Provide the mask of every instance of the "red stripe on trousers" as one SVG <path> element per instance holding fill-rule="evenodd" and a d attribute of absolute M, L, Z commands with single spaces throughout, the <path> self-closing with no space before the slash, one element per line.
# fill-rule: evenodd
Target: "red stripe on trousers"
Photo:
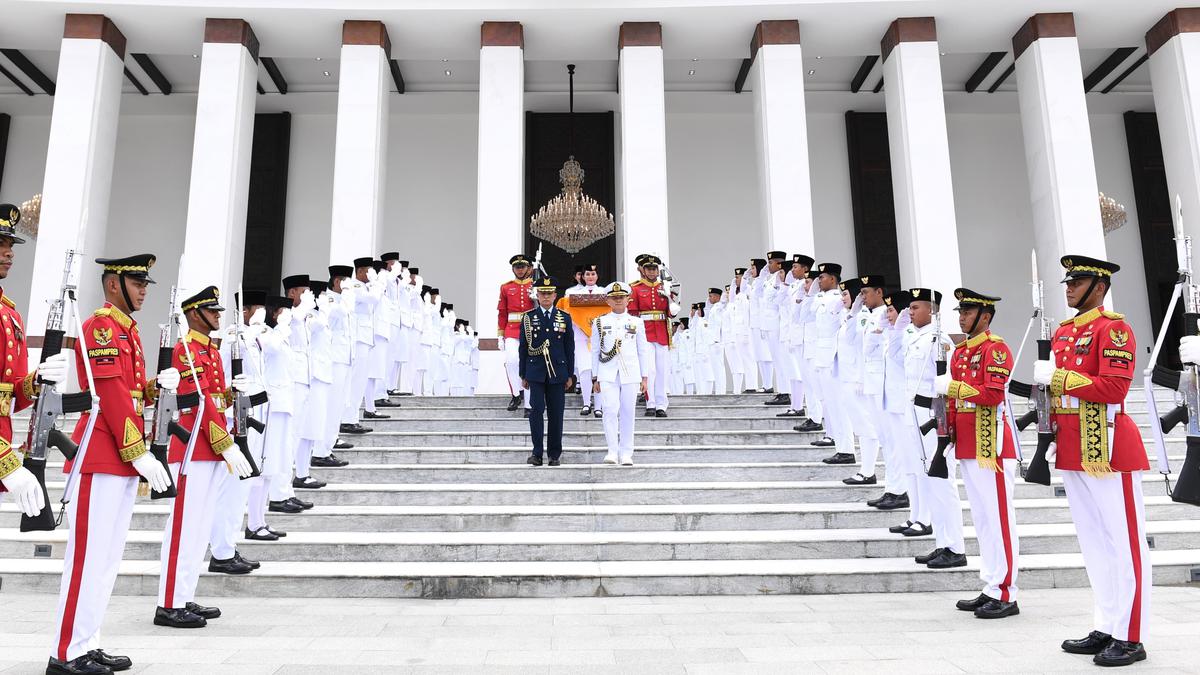
<path fill-rule="evenodd" d="M 67 660 L 67 652 L 73 632 L 75 617 L 78 605 L 79 594 L 86 557 L 87 541 L 89 534 L 88 524 L 90 508 L 90 497 L 93 474 L 81 474 L 80 490 L 76 498 L 76 513 L 71 525 L 73 538 L 75 543 L 72 561 L 72 572 L 61 623 L 57 658 L 63 661 Z"/>
<path fill-rule="evenodd" d="M 184 510 L 187 476 L 181 473 L 178 477 L 177 484 L 177 494 L 174 504 L 174 509 L 171 527 L 171 544 L 167 564 L 167 569 L 162 572 L 166 574 L 164 593 L 164 608 L 174 608 L 174 592 Z"/>
<path fill-rule="evenodd" d="M 1127 527 L 1134 578 L 1135 589 L 1130 611 L 1127 640 L 1131 642 L 1140 642 L 1140 620 L 1142 593 L 1142 583 L 1141 538 L 1133 492 L 1132 473 L 1121 473 Z"/>
<path fill-rule="evenodd" d="M 1003 472 L 1003 460 L 1001 460 L 1001 468 L 995 474 L 999 518 L 1006 563 L 1006 574 L 1003 581 L 1000 585 L 1001 596 L 1000 601 L 1005 602 L 1010 602 L 1010 586 L 1012 582 L 1013 564 L 1013 552 L 1007 502 L 1005 474 Z"/>

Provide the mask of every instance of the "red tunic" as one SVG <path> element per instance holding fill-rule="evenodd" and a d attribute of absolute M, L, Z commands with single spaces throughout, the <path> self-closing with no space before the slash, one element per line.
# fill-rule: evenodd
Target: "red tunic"
<path fill-rule="evenodd" d="M 632 315 L 642 317 L 648 342 L 666 346 L 670 346 L 670 334 L 669 323 L 672 316 L 669 310 L 670 301 L 661 294 L 662 281 L 648 282 L 644 279 L 640 279 L 632 284 L 628 310 Z"/>
<path fill-rule="evenodd" d="M 185 356 L 185 350 L 190 352 L 196 375 L 205 397 L 204 414 L 197 426 L 195 409 L 181 410 L 180 425 L 198 434 L 191 459 L 195 461 L 222 461 L 219 455 L 234 445 L 234 440 L 227 428 L 224 412 L 228 402 L 228 391 L 225 384 L 223 366 L 219 351 L 207 336 L 192 330 L 174 348 L 172 364 L 181 374 L 178 394 L 187 394 L 196 391 L 192 367 Z M 186 448 L 185 444 L 172 437 L 167 460 L 173 463 L 182 461 Z"/>
<path fill-rule="evenodd" d="M 4 337 L 0 344 L 0 363 L 4 364 L 3 373 L 0 377 L 0 481 L 22 465 L 21 455 L 12 448 L 13 435 L 11 415 L 30 406 L 35 398 L 34 375 L 27 372 L 27 349 L 22 319 L 12 300 L 0 290 L 0 323 L 3 327 Z M 6 490 L 0 483 L 0 493 Z"/>
<path fill-rule="evenodd" d="M 498 337 L 518 339 L 520 335 L 522 315 L 533 308 L 534 303 L 529 294 L 531 278 L 521 280 L 511 280 L 501 285 L 497 308 L 498 312 Z"/>
<path fill-rule="evenodd" d="M 122 311 L 107 303 L 83 323 L 81 339 L 76 342 L 77 368 L 83 390 L 88 388 L 83 362 L 87 357 L 95 382 L 96 394 L 100 399 L 100 413 L 86 452 L 81 473 L 99 473 L 130 477 L 139 475 L 129 463 L 147 452 L 144 436 L 143 411 L 147 393 L 153 394 L 152 387 L 147 384 L 145 363 L 136 322 Z M 90 413 L 84 412 L 77 424 L 72 437 L 77 444 L 81 441 Z M 63 470 L 69 472 L 72 464 L 68 461 Z"/>
<path fill-rule="evenodd" d="M 1112 471 L 1125 472 L 1149 469 L 1149 463 L 1142 439 L 1135 422 L 1124 412 L 1124 403 L 1135 369 L 1136 342 L 1132 330 L 1121 315 L 1099 307 L 1062 322 L 1055 334 L 1052 345 L 1054 362 L 1057 368 L 1050 385 L 1057 446 L 1056 467 L 1061 470 L 1083 471 L 1082 459 L 1086 451 L 1093 459 L 1108 455 Z"/>
<path fill-rule="evenodd" d="M 1003 459 L 1016 459 L 1016 453 L 1010 427 L 998 413 L 998 407 L 1004 400 L 1004 394 L 1013 360 L 1011 351 L 1001 338 L 986 331 L 957 345 L 950 362 L 951 373 L 953 380 L 947 393 L 949 418 L 955 447 L 955 457 L 961 460 L 976 459 L 979 442 L 996 444 L 998 430 L 1002 428 L 1002 446 L 999 457 Z M 977 420 L 988 419 L 988 425 L 977 425 Z"/>

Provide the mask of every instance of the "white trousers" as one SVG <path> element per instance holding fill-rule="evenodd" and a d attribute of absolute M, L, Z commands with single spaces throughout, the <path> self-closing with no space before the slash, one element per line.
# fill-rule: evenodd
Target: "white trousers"
<path fill-rule="evenodd" d="M 1118 473 L 1104 478 L 1093 478 L 1083 472 L 1063 471 L 1062 475 L 1070 509 L 1094 598 L 1094 629 L 1111 635 L 1115 639 L 1140 642 L 1149 620 L 1152 577 L 1150 556 L 1145 534 L 1145 521 L 1141 472 Z"/>
<path fill-rule="evenodd" d="M 359 409 L 363 402 L 367 385 L 370 366 L 370 355 L 371 345 L 359 342 L 355 342 L 349 383 L 348 394 L 345 399 L 345 406 L 342 413 L 341 421 L 350 425 L 359 422 Z M 369 409 L 374 410 L 374 403 L 371 399 Z M 298 405 L 296 411 L 303 410 Z"/>
<path fill-rule="evenodd" d="M 817 371 L 811 360 L 803 357 L 803 352 L 798 360 L 798 368 L 800 372 L 803 389 L 803 399 L 807 417 L 814 422 L 824 423 L 824 406 L 820 393 L 820 383 Z M 798 409 L 794 400 L 793 408 Z"/>
<path fill-rule="evenodd" d="M 884 490 L 893 494 L 908 494 L 910 505 L 910 521 L 928 524 L 931 520 L 927 505 L 921 500 L 921 494 L 916 485 L 916 473 L 920 464 L 919 451 L 919 442 L 915 437 L 918 432 L 914 425 L 910 414 L 887 412 L 886 416 L 894 461 L 887 469 L 890 480 Z M 917 452 L 915 459 L 909 456 Z"/>
<path fill-rule="evenodd" d="M 325 444 L 328 427 L 326 421 L 326 411 L 330 406 L 331 399 L 330 392 L 333 384 L 313 379 L 309 384 L 301 427 L 296 435 L 297 440 L 294 446 L 295 477 L 302 478 L 309 476 L 311 458 L 319 452 L 324 452 L 323 456 L 327 456 L 331 450 L 332 442 Z"/>
<path fill-rule="evenodd" d="M 918 428 L 915 433 L 920 439 L 925 459 L 916 473 L 912 484 L 929 513 L 930 522 L 920 521 L 924 524 L 933 525 L 937 548 L 947 548 L 956 553 L 965 553 L 963 530 L 962 508 L 955 478 L 957 461 L 952 457 L 952 449 L 947 452 L 948 479 L 933 478 L 928 476 L 926 472 L 928 462 L 932 461 L 937 445 L 937 436 L 935 430 L 921 436 Z M 923 408 L 917 408 L 917 421 L 922 424 L 930 418 L 930 411 Z M 921 448 L 915 448 L 919 461 Z"/>
<path fill-rule="evenodd" d="M 791 363 L 790 378 L 786 385 L 790 400 L 790 406 L 792 410 L 800 410 L 806 407 L 807 402 L 805 396 L 802 370 L 804 361 L 803 356 L 803 346 L 789 345 L 787 349 L 787 357 Z"/>
<path fill-rule="evenodd" d="M 880 448 L 878 421 L 878 411 L 882 409 L 882 397 L 874 397 L 854 390 L 861 385 L 854 382 L 843 385 L 843 399 L 847 405 L 852 428 L 857 436 L 861 462 L 860 473 L 864 476 L 875 475 Z"/>
<path fill-rule="evenodd" d="M 641 383 L 601 383 L 600 395 L 605 413 L 603 419 L 603 424 L 607 448 L 607 456 L 622 461 L 631 459 L 634 451 L 634 421 L 637 397 Z"/>
<path fill-rule="evenodd" d="M 728 394 L 726 369 L 724 352 L 725 350 L 723 344 L 717 343 L 712 346 L 709 355 L 714 378 L 714 394 Z"/>
<path fill-rule="evenodd" d="M 826 435 L 835 441 L 836 452 L 854 455 L 853 432 L 846 406 L 842 396 L 842 388 L 838 380 L 834 376 L 832 367 L 816 367 L 815 374 L 819 389 L 817 394 L 822 403 L 823 421 Z"/>
<path fill-rule="evenodd" d="M 1015 601 L 1017 592 L 1016 582 L 1018 569 L 1019 545 L 1015 519 L 1014 486 L 1017 463 L 1015 459 L 1001 460 L 1002 472 L 981 469 L 975 460 L 964 460 L 959 462 L 977 537 L 981 560 L 980 577 L 984 584 L 983 593 L 992 598 L 1005 602 Z"/>
<path fill-rule="evenodd" d="M 292 417 L 291 413 L 271 411 L 268 416 L 264 440 L 264 459 L 261 471 L 268 478 L 262 487 L 269 491 L 269 501 L 284 501 L 295 494 L 291 488 L 292 464 L 294 460 L 292 449 Z"/>
<path fill-rule="evenodd" d="M 670 351 L 667 345 L 650 342 L 649 346 L 653 355 L 653 361 L 648 380 L 648 385 L 646 401 L 646 408 L 668 410 L 668 402 L 667 387 L 671 372 L 671 366 Z"/>
<path fill-rule="evenodd" d="M 67 513 L 70 529 L 64 554 L 57 619 L 53 636 L 52 655 L 61 660 L 71 660 L 100 647 L 99 633 L 119 569 L 131 520 L 139 478 L 100 474 L 81 474 L 73 487 Z"/>
<path fill-rule="evenodd" d="M 217 486 L 216 506 L 212 518 L 212 524 L 209 542 L 213 558 L 225 560 L 232 557 L 236 551 L 236 540 L 242 533 L 243 516 L 246 515 L 249 496 L 254 484 L 262 484 L 263 476 L 242 480 L 231 472 L 217 472 L 215 479 Z"/>
<path fill-rule="evenodd" d="M 161 549 L 158 606 L 166 608 L 181 608 L 194 599 L 198 579 L 202 569 L 214 512 L 216 508 L 221 474 L 228 474 L 228 465 L 223 461 L 190 461 L 185 476 L 179 475 L 180 463 L 172 463 L 169 467 L 176 484 L 177 497 L 173 499 L 164 531 Z"/>
<path fill-rule="evenodd" d="M 327 405 L 329 410 L 325 416 L 324 422 L 325 426 L 323 444 L 319 447 L 314 449 L 313 456 L 327 457 L 338 437 L 342 415 L 335 413 L 340 401 L 344 401 L 350 384 L 351 370 L 350 365 L 333 362 L 333 381 L 329 388 Z"/>
<path fill-rule="evenodd" d="M 777 393 L 786 393 L 793 377 L 793 371 L 791 359 L 787 349 L 781 342 L 780 330 L 776 329 L 765 332 L 767 345 L 769 349 L 775 378 L 775 389 Z"/>
<path fill-rule="evenodd" d="M 516 396 L 519 392 L 523 397 L 523 404 L 526 409 L 530 409 L 529 390 L 522 388 L 519 372 L 519 338 L 503 338 L 505 365 L 511 392 Z"/>
<path fill-rule="evenodd" d="M 877 431 L 879 435 L 880 449 L 884 461 L 885 473 L 883 485 L 885 492 L 898 495 L 907 492 L 907 477 L 898 455 L 898 433 L 896 429 L 897 421 L 892 418 L 900 416 L 887 412 L 882 405 L 882 397 L 873 395 L 872 399 L 879 405 L 872 413 L 875 417 Z"/>

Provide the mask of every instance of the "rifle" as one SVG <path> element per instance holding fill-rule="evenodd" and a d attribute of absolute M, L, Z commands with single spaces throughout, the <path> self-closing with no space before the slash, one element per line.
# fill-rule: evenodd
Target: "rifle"
<path fill-rule="evenodd" d="M 267 402 L 266 392 L 260 392 L 252 397 L 231 388 L 233 395 L 233 434 L 235 443 L 245 456 L 251 467 L 251 474 L 241 479 L 251 478 L 260 476 L 261 472 L 248 448 L 247 432 L 248 426 L 261 434 L 265 431 L 265 425 L 249 415 L 250 408 Z M 235 297 L 234 338 L 230 346 L 231 370 L 231 377 L 235 378 L 243 373 L 242 340 L 241 329 L 243 318 L 241 285 Z"/>
<path fill-rule="evenodd" d="M 1045 385 L 1032 385 L 1010 379 L 1009 391 L 1016 395 L 1033 399 L 1035 407 L 1016 422 L 1017 430 L 1023 430 L 1036 420 L 1038 440 L 1036 450 L 1023 475 L 1025 482 L 1050 486 L 1051 476 L 1047 456 L 1050 446 L 1054 442 L 1056 430 L 1051 413 L 1049 386 Z M 1036 250 L 1031 255 L 1032 277 L 1032 297 L 1034 308 L 1033 320 L 1039 321 L 1039 337 L 1037 341 L 1038 360 L 1051 360 L 1051 323 L 1045 314 L 1043 285 L 1038 273 Z"/>
<path fill-rule="evenodd" d="M 926 425 L 932 424 L 936 429 L 938 440 L 936 449 L 928 470 L 927 475 L 934 478 L 949 479 L 949 474 L 946 453 L 952 441 L 948 420 L 946 397 L 937 394 L 931 401 L 930 407 L 933 414 L 932 418 Z M 934 312 L 932 320 L 935 328 L 933 341 L 936 352 L 935 370 L 938 376 L 944 375 L 947 371 L 946 351 L 941 343 L 941 333 L 940 312 Z M 928 433 L 923 425 L 921 434 Z"/>
<path fill-rule="evenodd" d="M 168 453 L 171 436 L 186 444 L 190 441 L 191 433 L 178 422 L 180 409 L 197 407 L 199 399 L 198 392 L 179 396 L 175 391 L 160 390 L 156 403 L 151 425 L 149 453 L 165 467 L 169 478 Z M 174 345 L 178 340 L 178 324 L 174 319 L 174 310 L 177 300 L 178 286 L 172 286 L 169 304 L 171 308 L 167 323 L 160 325 L 160 341 L 156 373 L 172 367 Z M 177 494 L 173 482 L 164 492 L 151 491 L 151 499 L 174 498 Z"/>
<path fill-rule="evenodd" d="M 46 486 L 45 473 L 49 447 L 56 447 L 69 461 L 77 455 L 78 447 L 67 435 L 55 426 L 64 413 L 81 413 L 92 408 L 92 394 L 88 391 L 66 394 L 61 393 L 59 386 L 39 379 L 41 389 L 31 417 L 23 466 L 33 474 L 40 484 L 45 504 L 40 513 L 32 517 L 22 514 L 19 531 L 53 531 L 56 525 Z M 74 270 L 74 263 L 79 254 L 74 250 L 67 250 L 63 276 L 59 297 L 52 302 L 49 310 L 40 362 L 61 352 L 64 338 L 64 314 L 68 301 L 74 305 L 77 280 Z"/>

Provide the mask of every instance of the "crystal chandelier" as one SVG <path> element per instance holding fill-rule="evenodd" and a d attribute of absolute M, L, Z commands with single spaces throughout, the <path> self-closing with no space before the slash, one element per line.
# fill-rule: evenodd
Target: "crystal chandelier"
<path fill-rule="evenodd" d="M 20 207 L 21 217 L 17 229 L 21 232 L 33 238 L 37 238 L 40 218 L 42 195 L 39 193 L 30 199 L 22 203 Z"/>
<path fill-rule="evenodd" d="M 1099 198 L 1102 220 L 1103 231 L 1105 235 L 1110 233 L 1123 226 L 1126 222 L 1127 218 L 1127 214 L 1124 206 L 1102 192 L 1099 192 Z"/>
<path fill-rule="evenodd" d="M 559 172 L 562 191 L 539 209 L 530 222 L 530 230 L 533 235 L 558 247 L 573 255 L 590 245 L 615 233 L 615 224 L 613 216 L 595 200 L 581 192 L 585 173 L 580 163 L 571 154 Z M 570 86 L 571 144 L 573 147 L 573 79 L 575 66 L 571 63 L 568 67 Z"/>

